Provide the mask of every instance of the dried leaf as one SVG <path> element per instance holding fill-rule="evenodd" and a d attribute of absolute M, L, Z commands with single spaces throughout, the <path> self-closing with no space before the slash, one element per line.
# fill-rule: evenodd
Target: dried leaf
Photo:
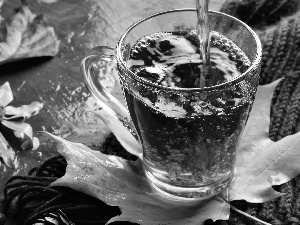
<path fill-rule="evenodd" d="M 238 200 L 243 199 L 249 202 L 258 203 L 269 201 L 283 195 L 283 193 L 276 192 L 271 186 L 285 183 L 300 173 L 300 153 L 299 149 L 300 143 L 300 132 L 284 138 L 277 142 L 274 142 L 269 139 L 270 109 L 273 92 L 279 80 L 276 81 L 267 85 L 259 87 L 254 105 L 252 110 L 244 132 L 239 150 L 237 154 L 237 165 L 235 178 L 229 189 L 230 193 L 230 200 Z"/>
<path fill-rule="evenodd" d="M 109 205 L 121 207 L 122 215 L 113 218 L 109 221 L 130 221 L 147 225 L 170 224 L 178 225 L 187 224 L 202 224 L 207 219 L 229 219 L 229 206 L 224 199 L 219 196 L 209 199 L 197 202 L 185 201 L 179 198 L 172 198 L 167 196 L 163 196 L 149 185 L 144 174 L 140 159 L 134 162 L 128 161 L 116 156 L 105 155 L 100 152 L 92 150 L 82 144 L 69 142 L 61 138 L 52 135 L 59 145 L 58 149 L 59 153 L 65 157 L 68 162 L 67 170 L 65 176 L 57 180 L 51 185 L 67 186 L 95 197 L 103 201 Z"/>
<path fill-rule="evenodd" d="M 22 5 L 18 11 L 13 17 L 11 23 L 7 27 L 7 33 L 6 38 L 4 42 L 0 43 L 0 63 L 3 62 L 23 58 L 43 56 L 54 56 L 58 52 L 59 46 L 59 41 L 56 36 L 53 28 L 46 25 L 45 22 L 41 16 L 37 16 L 31 12 L 27 5 Z"/>
<path fill-rule="evenodd" d="M 20 58 L 38 57 L 43 56 L 55 56 L 59 49 L 59 43 L 60 43 L 55 34 L 54 28 L 45 25 L 44 19 L 40 16 L 34 19 L 24 34 L 21 44 L 18 50 L 14 56 L 15 59 Z"/>

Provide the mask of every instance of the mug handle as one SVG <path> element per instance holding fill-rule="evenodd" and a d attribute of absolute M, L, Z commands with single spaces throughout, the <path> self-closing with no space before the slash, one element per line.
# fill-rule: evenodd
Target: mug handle
<path fill-rule="evenodd" d="M 81 63 L 81 72 L 83 76 L 85 84 L 87 88 L 96 101 L 99 106 L 103 109 L 101 111 L 95 112 L 111 130 L 124 148 L 129 152 L 141 158 L 142 148 L 134 126 L 132 122 L 131 118 L 126 108 L 113 96 L 105 89 L 99 80 L 97 74 L 94 69 L 93 64 L 100 61 L 112 62 L 115 61 L 115 51 L 113 48 L 105 46 L 99 46 L 90 50 L 89 54 L 86 54 Z M 103 74 L 104 76 L 107 74 Z"/>

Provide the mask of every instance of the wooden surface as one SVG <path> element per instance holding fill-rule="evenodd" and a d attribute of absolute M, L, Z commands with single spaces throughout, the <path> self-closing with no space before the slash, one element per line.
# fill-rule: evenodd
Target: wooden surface
<path fill-rule="evenodd" d="M 145 1 L 135 0 L 56 0 L 34 0 L 29 2 L 29 6 L 35 14 L 42 13 L 50 25 L 54 27 L 58 37 L 61 42 L 59 53 L 53 58 L 34 58 L 11 63 L 0 66 L 0 85 L 9 80 L 14 96 L 14 100 L 11 105 L 18 106 L 31 103 L 33 101 L 39 101 L 44 103 L 44 107 L 39 115 L 33 117 L 28 121 L 35 131 L 45 130 L 71 139 L 76 135 L 76 141 L 95 146 L 100 146 L 105 135 L 109 132 L 100 119 L 90 113 L 86 113 L 86 109 L 95 107 L 95 103 L 84 86 L 82 76 L 80 72 L 80 63 L 84 55 L 89 49 L 98 45 L 104 45 L 115 46 L 118 39 L 128 26 L 134 22 L 144 17 L 158 12 L 176 8 L 186 8 L 195 7 L 194 0 L 149 0 Z M 2 190 L 7 179 L 13 175 L 20 174 L 26 174 L 28 170 L 56 153 L 53 149 L 41 140 L 43 145 L 36 151 L 22 151 L 16 150 L 19 164 L 17 168 L 11 169 L 1 164 L 0 169 L 0 199 L 3 194 Z M 2 10 L 7 18 L 20 3 L 16 0 L 10 0 L 3 6 Z M 225 0 L 211 0 L 209 8 L 217 11 Z"/>

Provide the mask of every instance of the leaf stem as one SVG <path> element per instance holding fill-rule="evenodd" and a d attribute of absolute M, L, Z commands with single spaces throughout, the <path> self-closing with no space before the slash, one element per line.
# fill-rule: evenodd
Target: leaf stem
<path fill-rule="evenodd" d="M 272 225 L 272 224 L 265 222 L 261 220 L 246 213 L 238 209 L 231 204 L 229 203 L 230 206 L 232 210 L 236 211 L 236 212 L 241 214 L 254 220 L 262 224 L 267 225 Z"/>

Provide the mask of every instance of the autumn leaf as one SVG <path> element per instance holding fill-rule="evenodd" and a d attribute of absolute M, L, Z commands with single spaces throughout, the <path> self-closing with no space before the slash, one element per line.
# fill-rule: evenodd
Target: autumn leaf
<path fill-rule="evenodd" d="M 53 27 L 47 26 L 45 21 L 41 15 L 37 16 L 31 12 L 27 5 L 23 3 L 25 1 L 22 1 L 22 5 L 13 16 L 10 23 L 6 27 L 6 36 L 4 41 L 0 43 L 0 63 L 13 60 L 32 57 L 47 56 L 53 56 L 57 54 L 59 47 L 60 42 L 57 38 L 54 31 Z"/>
<path fill-rule="evenodd" d="M 255 102 L 245 129 L 243 135 L 237 156 L 236 169 L 236 175 L 234 180 L 229 189 L 230 191 L 230 201 L 243 199 L 249 202 L 256 203 L 260 203 L 269 201 L 283 195 L 283 193 L 276 192 L 272 187 L 274 185 L 279 185 L 287 182 L 300 173 L 300 153 L 299 149 L 300 143 L 300 133 L 288 136 L 276 142 L 271 141 L 269 138 L 270 113 L 271 101 L 273 95 L 273 91 L 279 81 L 278 79 L 277 81 L 259 88 L 257 93 Z"/>
<path fill-rule="evenodd" d="M 137 223 L 156 225 L 171 224 L 177 225 L 188 224 L 201 224 L 207 219 L 211 218 L 215 220 L 220 219 L 229 219 L 229 206 L 225 200 L 219 196 L 201 201 L 196 202 L 184 200 L 163 195 L 151 187 L 144 174 L 140 160 L 133 162 L 115 156 L 105 155 L 98 151 L 94 151 L 80 143 L 73 143 L 52 135 L 58 144 L 58 152 L 64 156 L 68 163 L 66 174 L 51 185 L 66 186 L 95 197 L 112 206 L 119 206 L 122 211 L 122 215 L 113 218 L 109 221 L 129 221 Z"/>

